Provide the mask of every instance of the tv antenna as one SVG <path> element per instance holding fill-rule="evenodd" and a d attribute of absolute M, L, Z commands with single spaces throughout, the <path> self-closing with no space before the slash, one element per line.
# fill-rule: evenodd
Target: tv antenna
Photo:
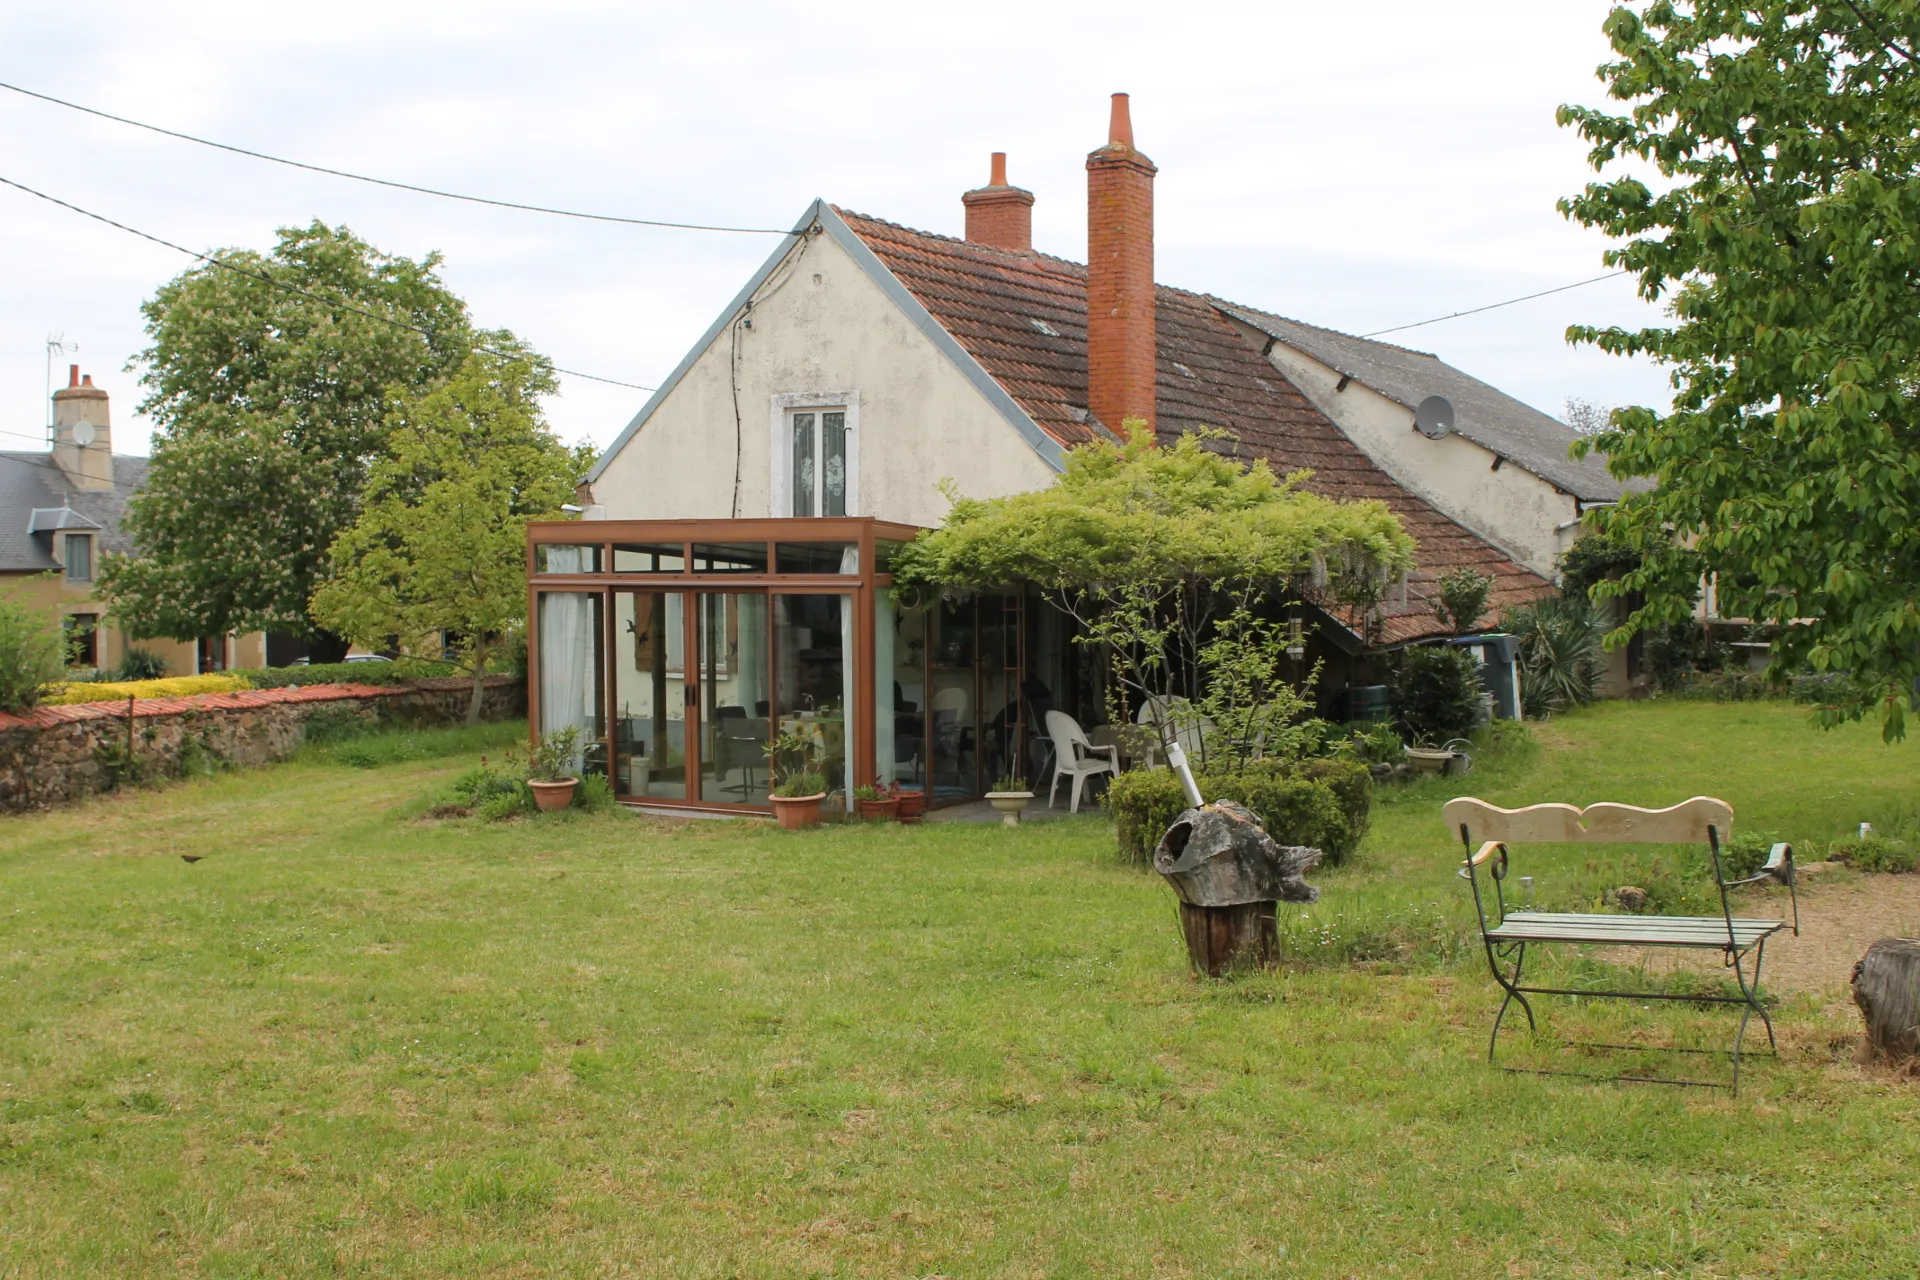
<path fill-rule="evenodd" d="M 1428 396 L 1416 407 L 1414 426 L 1423 436 L 1436 440 L 1446 437 L 1453 431 L 1455 418 L 1453 407 L 1448 399 L 1437 394 Z"/>
<path fill-rule="evenodd" d="M 50 333 L 46 339 L 46 409 L 47 415 L 46 430 L 48 447 L 52 448 L 55 438 L 55 425 L 52 399 L 52 370 L 57 356 L 78 352 L 80 348 L 77 342 L 69 343 L 65 340 L 64 333 Z"/>

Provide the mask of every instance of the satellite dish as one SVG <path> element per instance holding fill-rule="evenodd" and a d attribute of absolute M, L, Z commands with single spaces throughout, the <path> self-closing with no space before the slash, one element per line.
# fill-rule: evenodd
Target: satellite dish
<path fill-rule="evenodd" d="M 1449 400 L 1439 395 L 1430 395 L 1417 406 L 1414 425 L 1419 432 L 1430 439 L 1441 439 L 1451 434 L 1454 426 L 1454 410 Z"/>
<path fill-rule="evenodd" d="M 75 425 L 72 431 L 72 437 L 76 445 L 83 448 L 91 445 L 96 437 L 94 426 L 88 423 L 82 422 Z"/>

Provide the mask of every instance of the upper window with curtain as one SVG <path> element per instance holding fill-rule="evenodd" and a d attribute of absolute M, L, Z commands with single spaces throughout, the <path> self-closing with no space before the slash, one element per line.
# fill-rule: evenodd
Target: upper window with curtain
<path fill-rule="evenodd" d="M 799 517 L 847 515 L 848 465 L 847 412 L 838 408 L 813 408 L 793 410 L 788 414 L 790 471 L 791 516 Z"/>

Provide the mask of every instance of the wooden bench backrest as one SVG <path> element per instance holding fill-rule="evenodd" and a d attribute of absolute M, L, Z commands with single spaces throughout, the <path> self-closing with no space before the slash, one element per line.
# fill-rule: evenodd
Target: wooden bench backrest
<path fill-rule="evenodd" d="M 1596 803 L 1583 810 L 1567 803 L 1542 803 L 1518 809 L 1504 809 L 1470 796 L 1447 801 L 1442 813 L 1450 836 L 1458 839 L 1463 823 L 1474 840 L 1514 843 L 1707 843 L 1710 824 L 1723 844 L 1731 835 L 1734 814 L 1731 805 L 1716 798 L 1697 796 L 1662 810 L 1608 802 Z"/>

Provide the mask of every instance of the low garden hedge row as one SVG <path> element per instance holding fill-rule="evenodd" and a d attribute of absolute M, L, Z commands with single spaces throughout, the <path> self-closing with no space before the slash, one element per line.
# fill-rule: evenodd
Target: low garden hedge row
<path fill-rule="evenodd" d="M 1254 812 L 1279 844 L 1322 848 L 1327 865 L 1337 865 L 1356 849 L 1367 830 L 1373 783 L 1365 763 L 1324 758 L 1292 761 L 1254 761 L 1240 771 L 1200 773 L 1195 779 L 1206 802 L 1230 798 Z M 1121 856 L 1136 863 L 1148 863 L 1163 832 L 1188 805 L 1179 780 L 1169 769 L 1154 769 L 1122 773 L 1111 785 L 1109 803 L 1115 818 Z"/>

